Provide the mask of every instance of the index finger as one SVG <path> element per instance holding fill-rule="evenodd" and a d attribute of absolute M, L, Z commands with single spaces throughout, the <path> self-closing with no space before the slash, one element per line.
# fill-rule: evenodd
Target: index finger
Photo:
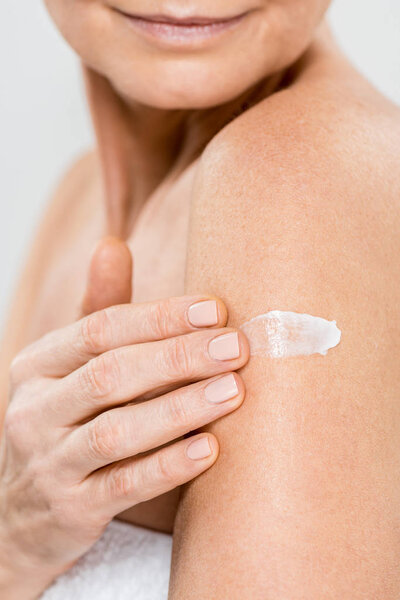
<path fill-rule="evenodd" d="M 31 373 L 49 377 L 62 377 L 77 369 L 96 356 L 119 347 L 152 341 L 156 341 L 181 335 L 205 328 L 217 328 L 225 326 L 227 319 L 227 310 L 221 299 L 210 296 L 181 296 L 145 303 L 125 304 L 109 307 L 91 314 L 65 328 L 53 331 L 24 349 L 16 359 L 19 364 L 14 364 L 14 375 L 17 371 L 22 379 Z"/>

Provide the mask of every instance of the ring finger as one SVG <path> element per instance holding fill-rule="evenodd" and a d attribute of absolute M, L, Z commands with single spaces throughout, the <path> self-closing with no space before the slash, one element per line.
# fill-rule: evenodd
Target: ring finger
<path fill-rule="evenodd" d="M 90 473 L 106 465 L 156 448 L 178 438 L 187 433 L 205 425 L 238 408 L 243 400 L 245 392 L 243 381 L 237 373 L 229 373 L 222 376 L 216 377 L 181 388 L 158 398 L 133 406 L 120 407 L 104 413 L 73 431 L 65 442 L 67 446 L 62 449 L 63 457 L 68 456 L 67 463 L 77 477 L 85 477 Z"/>
<path fill-rule="evenodd" d="M 210 434 L 199 434 L 186 440 L 182 440 L 145 456 L 125 460 L 99 470 L 92 474 L 80 485 L 80 489 L 87 499 L 86 504 L 92 507 L 100 518 L 107 521 L 119 513 L 137 504 L 159 496 L 193 479 L 213 465 L 217 458 L 219 447 L 216 438 Z"/>
<path fill-rule="evenodd" d="M 248 343 L 243 333 L 226 328 L 218 330 L 202 331 L 160 341 L 124 347 L 105 353 L 89 362 L 79 369 L 56 383 L 56 390 L 52 392 L 51 407 L 47 412 L 57 419 L 59 425 L 72 425 L 119 404 L 128 402 L 162 386 L 179 383 L 183 384 L 240 368 L 247 362 L 249 353 Z"/>

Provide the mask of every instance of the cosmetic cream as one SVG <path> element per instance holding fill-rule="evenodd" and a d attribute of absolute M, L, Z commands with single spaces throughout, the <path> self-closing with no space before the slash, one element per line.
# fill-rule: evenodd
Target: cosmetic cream
<path fill-rule="evenodd" d="M 335 321 L 329 321 L 322 318 L 304 314 L 274 310 L 265 314 L 260 315 L 243 324 L 241 328 L 249 340 L 251 355 L 257 355 L 275 358 L 281 358 L 317 354 L 326 355 L 329 349 L 333 348 L 339 344 L 341 337 L 341 332 L 338 328 Z"/>

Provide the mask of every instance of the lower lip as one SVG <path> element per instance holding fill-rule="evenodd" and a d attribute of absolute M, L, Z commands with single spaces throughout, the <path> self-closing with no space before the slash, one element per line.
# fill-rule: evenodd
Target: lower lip
<path fill-rule="evenodd" d="M 218 37 L 222 34 L 236 28 L 246 15 L 246 13 L 227 20 L 213 21 L 202 23 L 179 23 L 153 20 L 132 16 L 122 12 L 118 11 L 136 30 L 154 41 L 158 41 L 166 45 L 179 47 L 183 47 L 196 45 L 199 46 Z"/>

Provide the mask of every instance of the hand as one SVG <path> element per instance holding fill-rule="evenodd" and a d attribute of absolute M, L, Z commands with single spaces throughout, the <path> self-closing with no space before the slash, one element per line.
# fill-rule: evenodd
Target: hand
<path fill-rule="evenodd" d="M 173 442 L 178 438 L 236 409 L 243 401 L 244 387 L 239 375 L 233 372 L 248 361 L 248 344 L 242 333 L 226 328 L 226 309 L 220 300 L 203 296 L 174 298 L 150 303 L 117 305 L 96 312 L 62 329 L 52 332 L 23 350 L 13 361 L 11 372 L 12 401 L 6 415 L 4 433 L 1 441 L 0 482 L 0 528 L 1 598 L 35 598 L 57 575 L 70 567 L 100 536 L 111 519 L 123 510 L 164 493 L 202 473 L 215 462 L 218 452 L 217 440 L 208 433 Z"/>

